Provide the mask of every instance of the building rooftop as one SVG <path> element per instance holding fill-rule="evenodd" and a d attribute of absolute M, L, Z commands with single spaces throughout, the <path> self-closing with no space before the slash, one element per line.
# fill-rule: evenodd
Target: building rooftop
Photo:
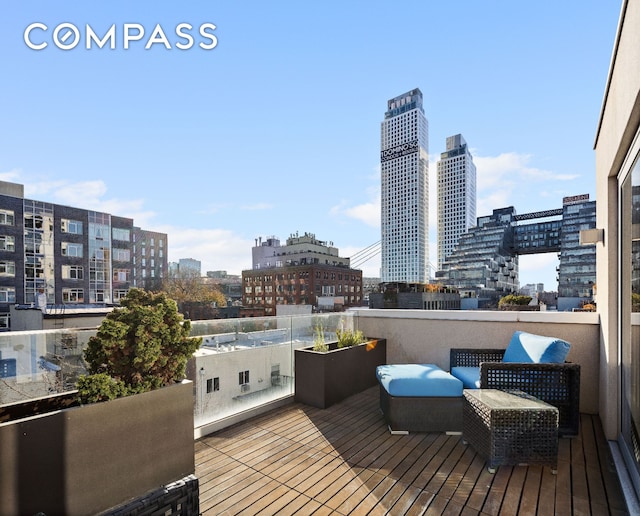
<path fill-rule="evenodd" d="M 196 475 L 200 483 L 200 511 L 204 514 L 441 514 L 628 514 L 606 440 L 597 416 L 582 414 L 580 436 L 559 441 L 558 475 L 553 475 L 547 466 L 501 466 L 494 475 L 489 473 L 483 459 L 457 435 L 434 433 L 390 434 L 379 411 L 378 388 L 372 388 L 324 410 L 297 403 L 292 403 L 200 439 L 195 442 Z"/>

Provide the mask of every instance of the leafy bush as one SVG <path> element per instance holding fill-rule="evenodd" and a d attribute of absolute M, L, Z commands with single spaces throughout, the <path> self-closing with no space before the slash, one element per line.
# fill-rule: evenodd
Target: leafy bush
<path fill-rule="evenodd" d="M 90 338 L 84 354 L 90 375 L 82 377 L 78 383 L 83 403 L 149 391 L 184 379 L 187 361 L 199 347 L 202 341 L 201 337 L 189 337 L 191 325 L 178 311 L 176 303 L 163 293 L 148 292 L 133 287 L 121 301 L 121 306 L 109 314 L 103 321 L 95 337 Z"/>
<path fill-rule="evenodd" d="M 522 306 L 527 305 L 531 302 L 532 298 L 531 296 L 510 294 L 503 297 L 499 300 L 499 307 L 506 305 L 518 305 Z"/>
<path fill-rule="evenodd" d="M 79 396 L 83 403 L 93 403 L 111 400 L 127 395 L 127 391 L 126 387 L 122 381 L 114 379 L 105 373 L 99 373 L 91 375 L 82 375 L 79 379 L 76 386 L 79 392 Z"/>

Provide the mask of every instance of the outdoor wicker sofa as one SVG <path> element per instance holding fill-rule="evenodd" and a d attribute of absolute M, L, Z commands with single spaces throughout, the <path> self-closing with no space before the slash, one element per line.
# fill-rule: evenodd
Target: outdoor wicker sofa
<path fill-rule="evenodd" d="M 479 368 L 479 384 L 474 386 L 483 389 L 513 390 L 522 391 L 559 409 L 559 436 L 574 436 L 578 434 L 579 426 L 580 365 L 568 362 L 558 363 L 536 363 L 502 362 L 506 349 L 451 348 L 450 353 L 450 371 L 455 375 L 454 368 Z"/>

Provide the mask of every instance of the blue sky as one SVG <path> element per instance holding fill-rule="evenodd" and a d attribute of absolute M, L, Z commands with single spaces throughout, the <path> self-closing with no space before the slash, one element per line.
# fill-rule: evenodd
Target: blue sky
<path fill-rule="evenodd" d="M 462 133 L 471 148 L 478 172 L 478 216 L 489 214 L 495 208 L 514 206 L 519 214 L 561 207 L 563 196 L 588 193 L 595 199 L 594 139 L 620 10 L 619 2 L 578 0 L 524 2 L 485 0 L 399 2 L 370 0 L 307 2 L 279 1 L 66 1 L 0 0 L 0 179 L 25 184 L 25 197 L 133 217 L 137 226 L 169 234 L 169 259 L 196 258 L 206 270 L 225 270 L 232 274 L 251 267 L 251 249 L 257 237 L 276 236 L 283 241 L 294 232 L 309 232 L 336 245 L 346 257 L 380 240 L 379 177 L 380 126 L 388 99 L 418 86 L 422 90 L 429 129 L 431 188 L 431 258 L 436 263 L 436 161 L 449 135 Z M 540 255 L 521 260 L 520 284 L 539 282 L 554 290 L 556 255 Z M 65 51 L 54 45 L 53 31 L 63 22 L 79 28 L 80 44 Z M 116 48 L 85 48 L 87 24 L 100 37 L 114 24 Z M 181 23 L 190 23 L 193 47 L 180 51 L 175 29 Z M 142 25 L 145 36 L 123 48 L 124 24 Z M 25 28 L 38 21 L 49 28 L 32 30 L 31 42 L 48 44 L 42 51 L 29 48 L 24 40 Z M 199 26 L 212 22 L 217 45 L 209 51 L 197 46 L 213 41 L 198 34 Z M 362 265 L 366 276 L 379 275 L 379 258 Z M 171 50 L 160 39 L 144 49 L 158 23 Z"/>

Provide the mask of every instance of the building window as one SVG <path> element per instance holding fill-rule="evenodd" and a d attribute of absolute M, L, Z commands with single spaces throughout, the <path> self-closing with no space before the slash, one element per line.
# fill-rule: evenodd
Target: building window
<path fill-rule="evenodd" d="M 15 250 L 15 237 L 11 236 L 0 236 L 0 250 L 5 251 L 14 252 Z"/>
<path fill-rule="evenodd" d="M 113 272 L 113 281 L 116 282 L 128 282 L 129 280 L 130 274 L 130 270 L 128 269 L 114 269 Z"/>
<path fill-rule="evenodd" d="M 11 261 L 0 261 L 0 276 L 7 276 L 14 277 L 15 275 L 15 262 Z"/>
<path fill-rule="evenodd" d="M 62 298 L 64 303 L 80 303 L 84 302 L 84 293 L 83 289 L 64 288 L 62 291 Z"/>
<path fill-rule="evenodd" d="M 0 210 L 0 225 L 8 225 L 13 226 L 15 221 L 14 212 L 11 210 Z"/>
<path fill-rule="evenodd" d="M 122 298 L 126 297 L 126 295 L 128 291 L 127 289 L 114 289 L 113 293 L 113 297 L 115 302 L 119 302 Z"/>
<path fill-rule="evenodd" d="M 216 377 L 211 379 L 207 379 L 206 391 L 207 393 L 211 393 L 217 391 L 221 390 L 220 389 L 219 377 Z"/>
<path fill-rule="evenodd" d="M 0 287 L 0 303 L 15 303 L 15 288 L 13 287 Z"/>
<path fill-rule="evenodd" d="M 116 240 L 129 242 L 130 240 L 130 231 L 129 229 L 117 228 L 112 228 L 112 236 L 113 240 Z"/>
<path fill-rule="evenodd" d="M 113 248 L 113 257 L 114 261 L 130 262 L 131 254 L 129 249 L 127 249 Z"/>
<path fill-rule="evenodd" d="M 247 371 L 243 371 L 239 372 L 239 385 L 244 385 L 249 383 L 249 370 L 245 370 Z"/>
<path fill-rule="evenodd" d="M 66 242 L 62 242 L 61 247 L 61 252 L 63 256 L 76 257 L 83 257 L 83 245 L 81 244 L 70 243 Z"/>
<path fill-rule="evenodd" d="M 84 277 L 83 270 L 83 266 L 70 266 L 66 265 L 62 267 L 62 278 L 65 279 L 82 280 Z"/>
<path fill-rule="evenodd" d="M 0 330 L 8 330 L 10 327 L 10 315 L 8 314 L 0 314 Z"/>
<path fill-rule="evenodd" d="M 75 234 L 79 234 L 79 235 L 83 234 L 83 223 L 80 221 L 65 219 L 61 219 L 61 231 L 64 233 Z"/>
<path fill-rule="evenodd" d="M 29 214 L 25 214 L 24 219 L 24 224 L 25 228 L 36 229 L 43 229 L 43 217 L 40 215 Z"/>

